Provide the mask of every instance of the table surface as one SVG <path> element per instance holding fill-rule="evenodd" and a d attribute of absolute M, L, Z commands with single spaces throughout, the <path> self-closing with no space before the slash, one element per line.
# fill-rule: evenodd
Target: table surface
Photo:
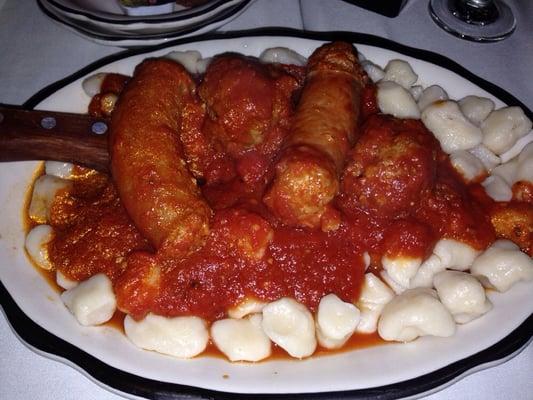
<path fill-rule="evenodd" d="M 238 30 L 269 26 L 288 27 L 313 31 L 326 31 L 337 30 L 363 32 L 387 38 L 403 44 L 440 53 L 457 62 L 477 75 L 509 91 L 529 108 L 533 110 L 533 84 L 531 78 L 533 67 L 533 1 L 507 0 L 517 17 L 517 30 L 511 37 L 499 43 L 481 44 L 459 40 L 441 30 L 431 21 L 427 11 L 427 0 L 409 0 L 399 16 L 391 19 L 356 7 L 340 0 L 255 0 L 245 12 L 218 30 Z M 2 58 L 0 65 L 0 103 L 21 104 L 40 89 L 79 70 L 86 65 L 105 56 L 119 52 L 124 49 L 96 44 L 67 30 L 49 19 L 40 10 L 34 0 L 0 0 L 0 47 Z M 55 399 L 70 398 L 82 400 L 123 398 L 100 387 L 84 375 L 71 367 L 36 354 L 19 341 L 12 331 L 3 313 L 0 317 L 0 399 Z M 503 364 L 475 373 L 444 389 L 425 398 L 433 400 L 456 399 L 532 399 L 533 387 L 533 344 L 530 343 L 520 354 Z"/>

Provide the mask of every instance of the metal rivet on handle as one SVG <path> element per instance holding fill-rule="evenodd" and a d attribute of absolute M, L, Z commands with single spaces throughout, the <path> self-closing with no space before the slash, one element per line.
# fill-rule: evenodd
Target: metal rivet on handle
<path fill-rule="evenodd" d="M 106 123 L 104 122 L 94 122 L 92 126 L 92 132 L 96 134 L 103 134 L 107 131 L 108 127 Z"/>
<path fill-rule="evenodd" d="M 41 124 L 42 128 L 47 129 L 53 129 L 56 125 L 56 119 L 53 117 L 45 117 L 41 120 Z"/>

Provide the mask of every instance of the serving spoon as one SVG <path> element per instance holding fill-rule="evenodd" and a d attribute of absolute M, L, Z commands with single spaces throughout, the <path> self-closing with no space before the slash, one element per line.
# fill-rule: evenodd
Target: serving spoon
<path fill-rule="evenodd" d="M 82 114 L 45 111 L 27 110 L 19 107 L 0 104 L 0 161 L 52 160 L 57 161 L 70 162 L 103 172 L 109 172 L 108 134 L 108 121 Z"/>

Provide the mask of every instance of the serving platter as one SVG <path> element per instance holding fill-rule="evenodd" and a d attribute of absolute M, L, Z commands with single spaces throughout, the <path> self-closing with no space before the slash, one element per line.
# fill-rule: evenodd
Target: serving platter
<path fill-rule="evenodd" d="M 188 7 L 180 6 L 176 4 L 171 12 L 162 13 L 151 15 L 128 15 L 127 11 L 120 4 L 120 0 L 47 0 L 45 1 L 62 12 L 97 21 L 129 25 L 137 23 L 146 23 L 159 24 L 163 22 L 174 21 L 180 21 L 203 16 L 224 7 L 229 3 L 241 2 L 244 0 L 210 0 L 201 5 L 194 7 Z"/>
<path fill-rule="evenodd" d="M 174 18 L 161 17 L 154 19 L 145 19 L 120 15 L 120 19 L 102 20 L 89 13 L 82 12 L 77 8 L 71 8 L 62 4 L 70 2 L 56 2 L 45 0 L 37 0 L 38 5 L 47 16 L 73 32 L 99 44 L 129 47 L 152 45 L 170 41 L 176 38 L 202 34 L 216 29 L 229 22 L 243 12 L 251 2 L 251 0 L 233 0 L 222 2 L 213 2 L 212 7 L 199 7 L 197 11 L 174 13 Z"/>
<path fill-rule="evenodd" d="M 533 306 L 529 298 L 533 283 L 520 283 L 504 294 L 488 293 L 495 309 L 478 320 L 461 327 L 453 338 L 423 338 L 408 344 L 390 344 L 304 360 L 275 360 L 252 364 L 232 364 L 220 358 L 206 356 L 184 361 L 137 349 L 116 329 L 109 327 L 84 328 L 78 325 L 62 304 L 58 295 L 29 263 L 23 251 L 24 236 L 23 205 L 25 194 L 38 163 L 12 163 L 3 165 L 0 171 L 0 200 L 6 206 L 1 210 L 0 251 L 3 260 L 0 269 L 2 306 L 11 324 L 21 338 L 38 349 L 66 359 L 82 368 L 105 385 L 134 395 L 170 397 L 181 394 L 203 397 L 230 397 L 237 393 L 252 396 L 260 393 L 271 396 L 293 398 L 298 394 L 314 393 L 318 397 L 366 398 L 378 394 L 383 398 L 405 397 L 435 389 L 471 370 L 509 357 L 530 340 Z M 418 74 L 422 85 L 436 83 L 444 87 L 453 99 L 473 94 L 492 98 L 498 107 L 505 105 L 520 105 L 531 119 L 531 112 L 505 91 L 476 77 L 448 59 L 435 54 L 402 46 L 386 40 L 366 35 L 342 33 L 312 34 L 303 36 L 293 31 L 261 31 L 252 37 L 237 33 L 184 40 L 152 49 L 137 50 L 102 60 L 42 91 L 27 102 L 27 106 L 42 109 L 73 112 L 85 112 L 89 100 L 81 90 L 81 82 L 85 76 L 104 71 L 131 74 L 135 65 L 146 57 L 161 56 L 173 50 L 198 50 L 206 57 L 225 51 L 235 51 L 250 55 L 259 55 L 264 48 L 280 46 L 288 47 L 306 56 L 324 41 L 339 39 L 352 41 L 366 57 L 381 65 L 394 58 L 406 59 Z"/>

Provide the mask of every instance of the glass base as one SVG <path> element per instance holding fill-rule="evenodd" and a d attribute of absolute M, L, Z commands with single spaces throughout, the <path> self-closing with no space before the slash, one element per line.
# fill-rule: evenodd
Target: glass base
<path fill-rule="evenodd" d="M 510 8 L 500 0 L 494 0 L 493 4 L 497 12 L 497 16 L 493 16 L 486 22 L 471 19 L 467 22 L 459 17 L 456 5 L 456 0 L 430 0 L 429 5 L 429 12 L 434 21 L 443 29 L 452 34 L 460 38 L 477 42 L 491 42 L 503 40 L 513 33 L 516 27 L 516 21 Z"/>

